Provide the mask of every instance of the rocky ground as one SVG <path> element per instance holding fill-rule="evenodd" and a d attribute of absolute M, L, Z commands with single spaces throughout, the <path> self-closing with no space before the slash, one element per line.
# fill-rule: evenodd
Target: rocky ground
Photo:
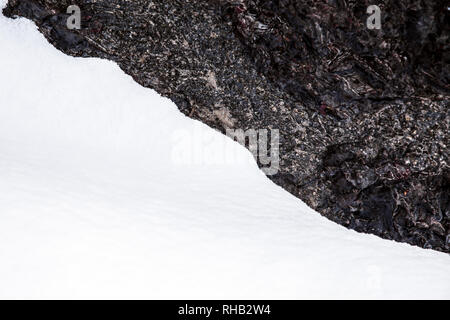
<path fill-rule="evenodd" d="M 266 1 L 185 0 L 181 1 L 117 0 L 10 0 L 4 14 L 10 17 L 23 16 L 33 20 L 51 43 L 67 54 L 85 57 L 99 57 L 115 61 L 141 85 L 154 89 L 173 100 L 183 113 L 223 132 L 230 128 L 248 129 L 271 128 L 280 130 L 280 172 L 270 178 L 328 218 L 354 230 L 450 253 L 450 172 L 448 159 L 449 149 L 449 30 L 450 14 L 445 1 L 426 1 L 412 0 L 378 1 L 382 12 L 382 30 L 369 30 L 366 25 L 368 1 L 335 0 L 295 1 L 286 0 Z M 67 30 L 67 6 L 77 4 L 83 13 L 81 30 Z"/>

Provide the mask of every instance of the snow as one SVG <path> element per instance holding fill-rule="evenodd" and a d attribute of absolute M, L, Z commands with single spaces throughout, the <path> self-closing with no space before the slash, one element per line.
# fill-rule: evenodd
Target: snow
<path fill-rule="evenodd" d="M 204 125 L 183 116 L 172 102 L 137 84 L 113 62 L 69 57 L 54 49 L 37 30 L 33 23 L 23 18 L 13 20 L 0 16 L 0 298 L 59 299 L 123 298 L 128 299 L 243 299 L 358 298 L 450 298 L 450 257 L 445 254 L 385 240 L 348 230 L 323 218 L 299 200 L 272 183 L 259 171 L 247 150 Z M 231 161 L 214 161 L 209 155 L 214 155 L 219 160 L 226 154 L 233 154 Z M 192 149 L 193 154 L 179 158 L 179 151 Z M 1 8 L 7 0 L 0 0 Z"/>

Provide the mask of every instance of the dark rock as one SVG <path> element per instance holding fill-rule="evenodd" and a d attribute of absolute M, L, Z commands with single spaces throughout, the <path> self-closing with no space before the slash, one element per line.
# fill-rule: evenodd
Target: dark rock
<path fill-rule="evenodd" d="M 378 1 L 382 11 L 382 30 L 368 30 L 366 25 L 368 1 L 334 0 L 254 0 L 227 1 L 223 0 L 126 1 L 122 0 L 10 0 L 4 14 L 8 16 L 20 15 L 32 19 L 51 43 L 69 55 L 87 57 L 99 57 L 115 61 L 141 85 L 152 88 L 172 99 L 183 113 L 223 132 L 228 128 L 278 128 L 280 132 L 281 171 L 270 178 L 330 219 L 357 231 L 372 233 L 385 238 L 446 252 L 450 252 L 450 171 L 448 159 L 449 151 L 449 27 L 450 17 L 446 1 L 424 1 L 414 0 Z M 80 5 L 82 14 L 82 30 L 66 30 L 66 7 L 73 4 Z"/>

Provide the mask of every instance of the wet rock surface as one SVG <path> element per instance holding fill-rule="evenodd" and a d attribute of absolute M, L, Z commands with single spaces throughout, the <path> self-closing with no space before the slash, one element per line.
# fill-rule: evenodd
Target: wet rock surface
<path fill-rule="evenodd" d="M 352 229 L 427 248 L 450 252 L 450 171 L 448 159 L 449 149 L 449 13 L 445 1 L 379 1 L 383 19 L 381 30 L 368 30 L 366 25 L 368 1 L 333 0 L 301 1 L 208 1 L 28 0 L 10 0 L 4 14 L 10 17 L 23 16 L 33 20 L 51 43 L 64 52 L 73 56 L 105 58 L 116 62 L 141 85 L 154 89 L 173 100 L 183 114 L 201 121 L 222 132 L 229 128 L 248 129 L 271 128 L 280 130 L 280 172 L 269 178 L 330 219 Z M 74 4 L 80 6 L 82 14 L 82 29 L 68 31 L 66 8 Z"/>

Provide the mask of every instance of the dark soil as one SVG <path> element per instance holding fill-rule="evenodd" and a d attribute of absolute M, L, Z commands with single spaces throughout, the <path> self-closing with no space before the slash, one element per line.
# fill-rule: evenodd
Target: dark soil
<path fill-rule="evenodd" d="M 59 49 L 72 56 L 99 57 L 115 61 L 141 85 L 154 89 L 173 100 L 183 113 L 223 132 L 228 128 L 272 128 L 280 130 L 280 172 L 271 179 L 328 218 L 354 230 L 445 252 L 450 252 L 450 231 L 449 104 L 449 49 L 450 15 L 446 1 L 404 0 L 378 1 L 382 14 L 382 30 L 370 30 L 366 27 L 367 9 L 372 1 L 333 0 L 277 1 L 175 0 L 171 1 L 125 0 L 10 0 L 4 14 L 10 17 L 23 16 L 33 20 L 47 39 Z M 79 5 L 82 12 L 82 30 L 68 30 L 66 8 L 73 4 Z"/>

